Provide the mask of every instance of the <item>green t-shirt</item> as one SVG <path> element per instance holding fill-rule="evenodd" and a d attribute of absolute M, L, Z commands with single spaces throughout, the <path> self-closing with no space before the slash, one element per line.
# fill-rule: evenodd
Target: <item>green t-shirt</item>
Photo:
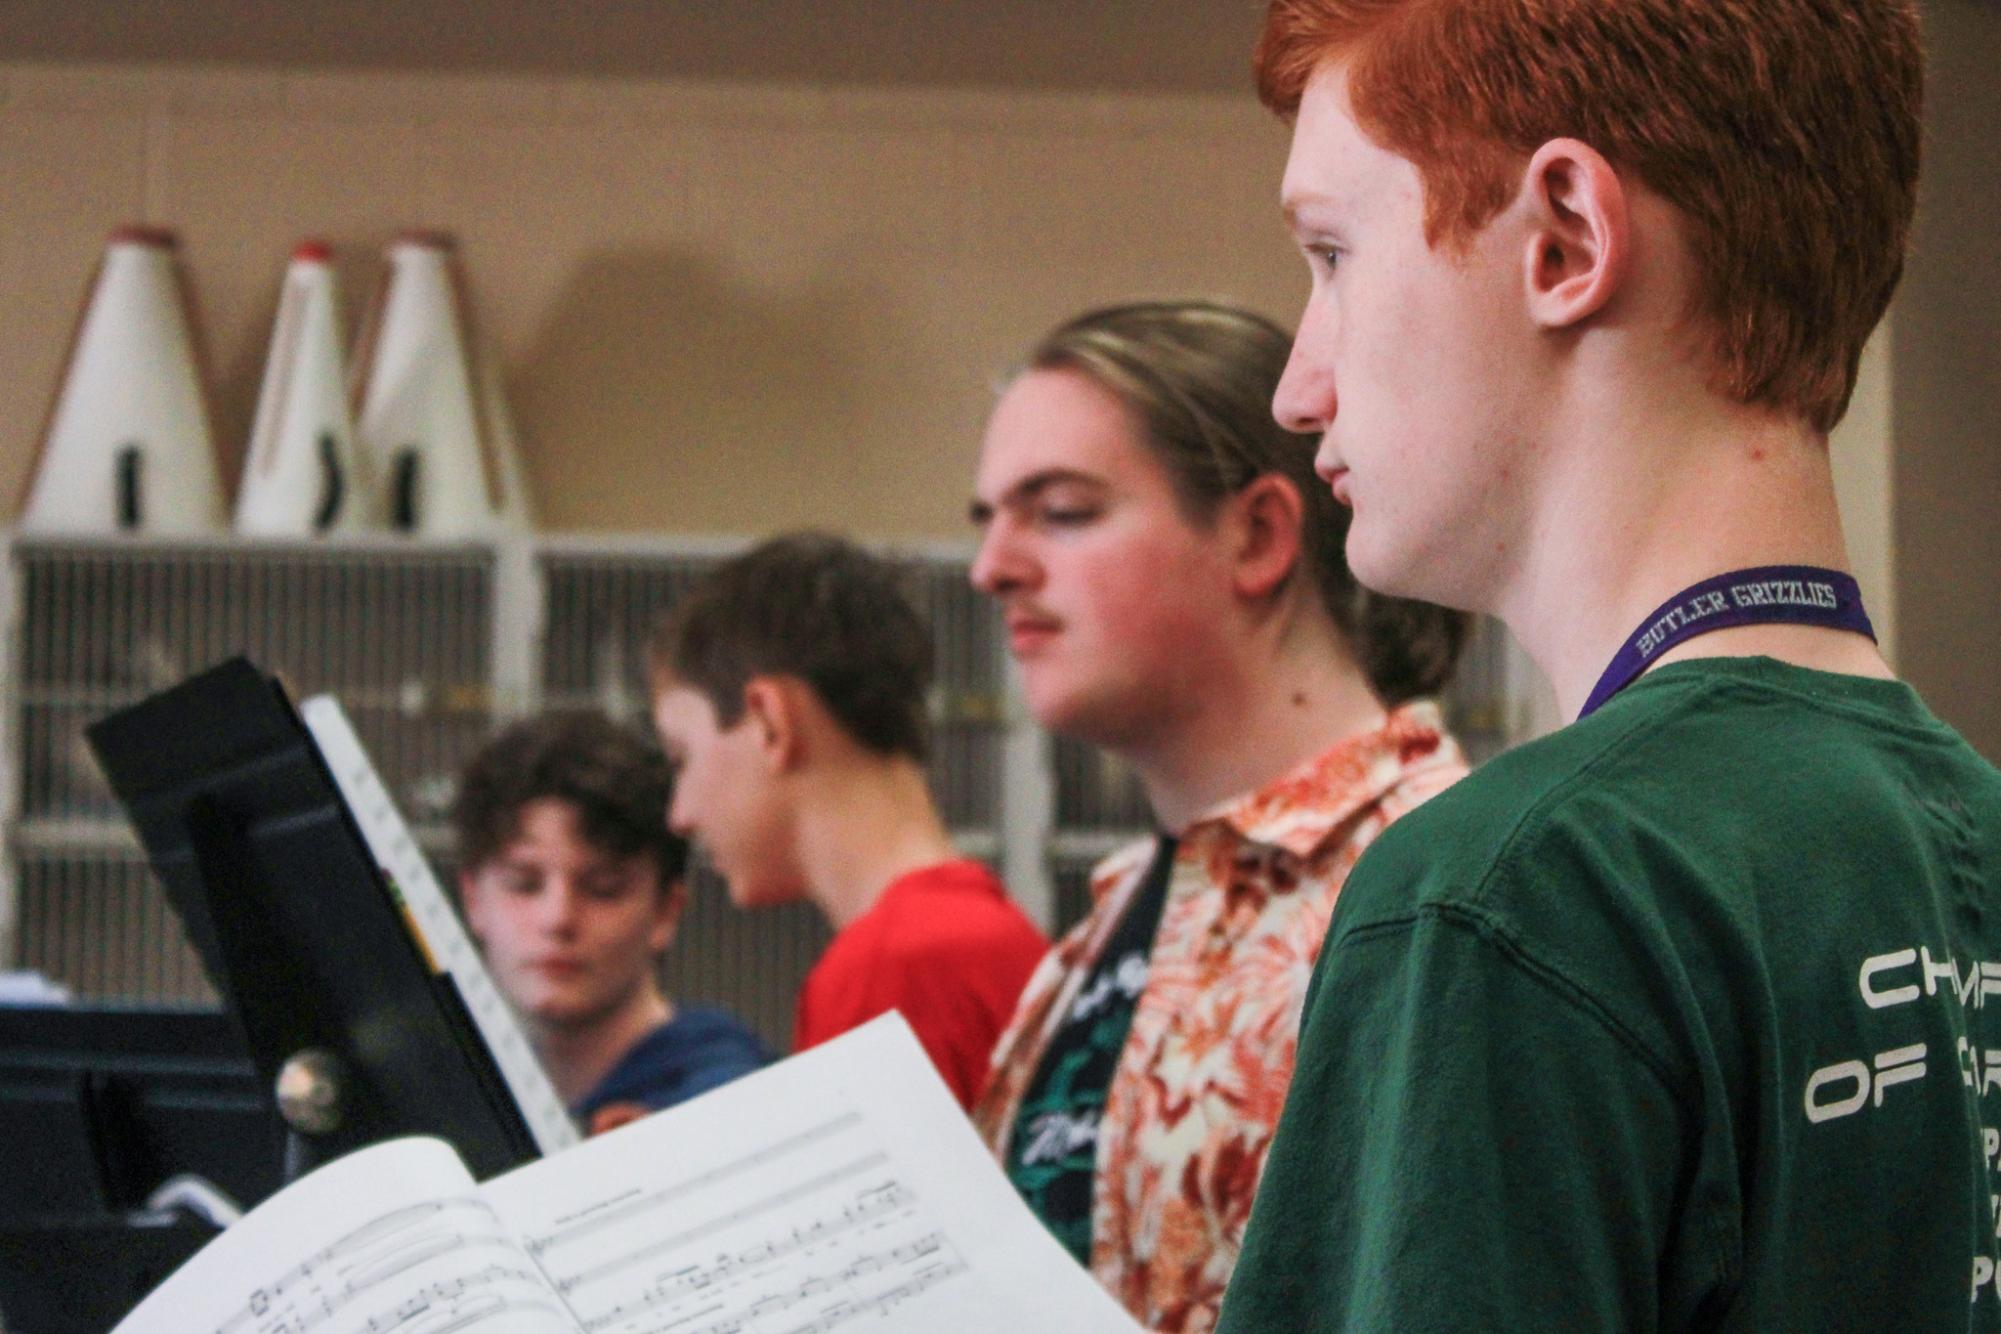
<path fill-rule="evenodd" d="M 2001 995 L 2001 777 L 1903 686 L 1750 659 L 1706 659 L 1658 668 L 1586 720 L 1500 758 L 1389 828 L 1348 879 L 1313 979 L 1293 1083 L 1222 1315 L 1222 1334 L 1336 1330 L 2001 1330 L 1997 1229 L 2001 1095 Z"/>

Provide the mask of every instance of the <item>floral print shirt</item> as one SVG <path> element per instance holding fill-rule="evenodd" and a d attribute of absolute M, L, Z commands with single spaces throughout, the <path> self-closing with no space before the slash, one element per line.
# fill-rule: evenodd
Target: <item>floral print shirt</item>
<path fill-rule="evenodd" d="M 1294 1066 L 1304 996 L 1339 890 L 1362 851 L 1388 823 L 1462 776 L 1467 768 L 1433 704 L 1419 701 L 1396 710 L 1375 730 L 1351 737 L 1264 787 L 1199 816 L 1181 835 L 1145 984 L 1109 1092 L 1099 1133 L 1090 1266 L 1097 1279 L 1148 1329 L 1176 1334 L 1205 1334 L 1214 1327 Z M 995 1052 L 995 1071 L 975 1116 L 988 1143 L 1001 1151 L 1047 1044 L 1142 879 L 1155 841 L 1144 838 L 1112 855 L 1092 873 L 1093 910 L 1047 954 L 1033 975 Z"/>

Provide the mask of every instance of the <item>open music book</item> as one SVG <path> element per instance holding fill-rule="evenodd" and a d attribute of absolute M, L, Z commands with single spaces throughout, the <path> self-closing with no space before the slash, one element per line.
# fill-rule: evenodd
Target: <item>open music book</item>
<path fill-rule="evenodd" d="M 832 1042 L 686 1103 L 478 1185 L 442 1140 L 402 1138 L 357 1151 L 292 1184 L 212 1242 L 119 1324 L 116 1334 L 421 1334 L 583 1331 L 589 1334 L 942 1334 L 1114 1334 L 1139 1328 L 1028 1213 L 898 1015 L 890 1014 Z"/>

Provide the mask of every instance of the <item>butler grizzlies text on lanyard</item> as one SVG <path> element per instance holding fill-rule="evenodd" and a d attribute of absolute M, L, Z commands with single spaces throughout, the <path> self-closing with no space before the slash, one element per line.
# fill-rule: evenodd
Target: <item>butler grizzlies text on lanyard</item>
<path fill-rule="evenodd" d="M 1766 566 L 1730 572 L 1699 582 L 1661 604 L 1636 629 L 1601 676 L 1579 715 L 1580 719 L 1594 712 L 1640 675 L 1663 651 L 1698 635 L 1735 626 L 1778 623 L 1798 624 L 1845 630 L 1875 638 L 1872 625 L 1862 605 L 1859 586 L 1849 574 L 1814 566 Z"/>

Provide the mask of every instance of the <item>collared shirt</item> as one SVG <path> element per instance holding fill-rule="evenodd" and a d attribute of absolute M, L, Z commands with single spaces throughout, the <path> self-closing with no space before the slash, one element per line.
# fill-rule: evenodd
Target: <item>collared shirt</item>
<path fill-rule="evenodd" d="M 1081 1265 L 1089 1266 L 1096 1184 L 1098 1130 L 1146 977 L 1157 927 L 1164 909 L 1177 839 L 1160 834 L 1141 883 L 1064 1017 L 1052 1027 L 1036 1071 L 1023 1092 L 1003 1164 L 1016 1189 L 1047 1228 Z"/>
<path fill-rule="evenodd" d="M 1340 887 L 1364 848 L 1393 820 L 1462 776 L 1467 767 L 1432 703 L 1420 702 L 1395 710 L 1378 729 L 1347 739 L 1257 791 L 1221 804 L 1194 820 L 1181 836 L 1145 985 L 1113 1079 L 1099 1132 L 1090 1268 L 1098 1279 L 1148 1329 L 1198 1334 L 1213 1329 L 1292 1072 L 1305 993 Z M 1048 1044 L 1143 878 L 1153 840 L 1140 840 L 1109 857 L 1092 876 L 1093 909 L 1039 964 L 996 1050 L 994 1075 L 975 1116 L 990 1146 L 1006 1146 L 1022 1099 Z"/>

